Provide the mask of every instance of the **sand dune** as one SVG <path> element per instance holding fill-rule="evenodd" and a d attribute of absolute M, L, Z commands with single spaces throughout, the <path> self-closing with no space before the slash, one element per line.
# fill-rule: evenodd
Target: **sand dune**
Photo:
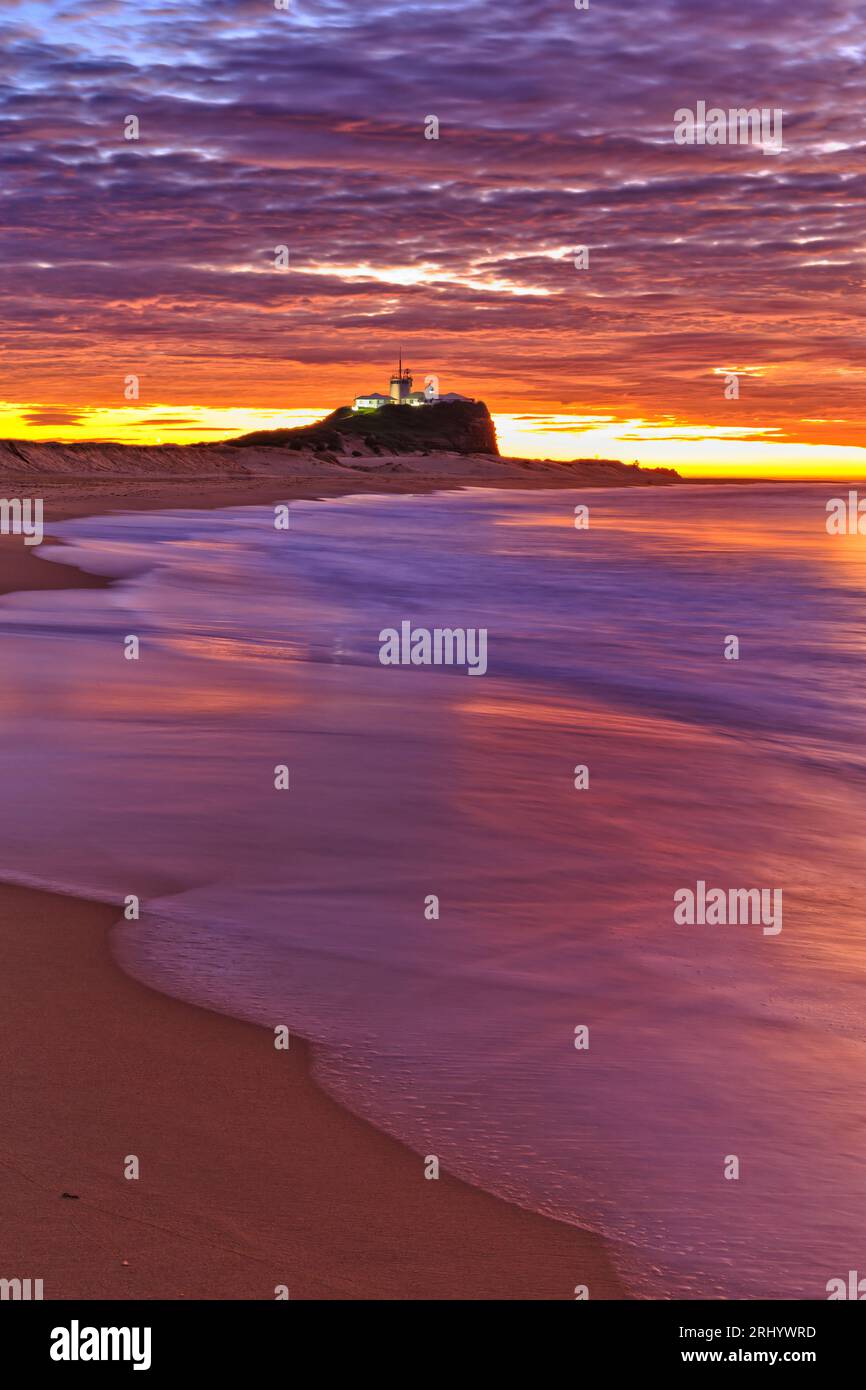
<path fill-rule="evenodd" d="M 0 466 L 7 495 L 12 480 L 119 482 L 131 481 L 226 482 L 273 479 L 332 489 L 359 482 L 427 487 L 447 485 L 550 486 L 663 486 L 680 480 L 673 469 L 641 469 L 607 460 L 547 461 L 452 453 L 396 455 L 365 450 L 319 456 L 311 451 L 268 447 L 234 447 L 228 444 L 137 446 L 108 443 L 66 444 L 0 440 Z"/>

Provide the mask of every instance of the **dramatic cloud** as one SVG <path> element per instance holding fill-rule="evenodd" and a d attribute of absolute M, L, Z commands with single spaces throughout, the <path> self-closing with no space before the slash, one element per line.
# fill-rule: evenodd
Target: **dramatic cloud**
<path fill-rule="evenodd" d="M 741 429 L 744 437 L 866 445 L 863 291 L 866 108 L 862 4 L 845 0 L 792 9 L 789 0 L 755 0 L 732 16 L 699 0 L 594 1 L 587 12 L 558 3 L 345 3 L 341 0 L 292 0 L 286 12 L 268 0 L 6 1 L 0 9 L 0 175 L 3 398 L 66 408 L 122 408 L 125 375 L 140 375 L 142 406 L 262 408 L 328 406 L 380 385 L 400 343 L 411 364 L 503 411 Z M 672 137 L 676 110 L 707 106 L 781 108 L 785 149 L 774 155 L 752 146 L 677 146 Z M 741 373 L 740 400 L 725 401 L 725 373 Z M 273 268 L 279 245 L 289 247 L 289 270 Z M 439 140 L 425 140 L 425 118 L 439 119 Z M 590 247 L 589 270 L 575 269 L 575 251 Z M 133 115 L 140 138 L 123 138 Z"/>
<path fill-rule="evenodd" d="M 59 408 L 43 407 L 37 407 L 23 412 L 23 417 L 28 424 L 42 428 L 50 426 L 61 425 L 65 426 L 78 424 L 81 418 L 81 413 L 67 411 Z"/>

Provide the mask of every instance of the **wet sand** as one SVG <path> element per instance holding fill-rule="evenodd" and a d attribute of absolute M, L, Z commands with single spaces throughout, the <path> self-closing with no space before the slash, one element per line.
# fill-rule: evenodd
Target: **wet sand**
<path fill-rule="evenodd" d="M 112 960 L 108 935 L 120 908 L 0 884 L 0 1015 L 6 1084 L 0 1090 L 0 1223 L 4 1232 L 1 1277 L 42 1278 L 45 1298 L 174 1299 L 272 1299 L 283 1284 L 293 1299 L 573 1299 L 576 1285 L 587 1285 L 591 1299 L 625 1297 L 600 1240 L 582 1230 L 521 1210 L 442 1173 L 438 1181 L 425 1180 L 423 1158 L 350 1114 L 321 1091 L 310 1075 L 308 1048 L 295 1037 L 288 1052 L 275 1050 L 270 1032 L 163 996 L 127 977 Z M 64 516 L 143 506 L 217 506 L 288 498 L 286 483 L 265 483 L 257 494 L 247 481 L 238 489 L 148 489 L 142 498 L 68 488 L 46 500 L 45 529 Z M 44 563 L 17 537 L 0 537 L 0 591 L 105 584 L 68 567 Z M 139 1179 L 123 1177 L 130 1155 L 139 1159 Z M 45 844 L 45 876 L 51 876 L 51 845 Z"/>

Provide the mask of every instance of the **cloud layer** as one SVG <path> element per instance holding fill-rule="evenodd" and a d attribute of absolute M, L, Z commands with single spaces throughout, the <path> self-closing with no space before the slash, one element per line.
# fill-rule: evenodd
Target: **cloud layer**
<path fill-rule="evenodd" d="M 399 343 L 418 372 L 437 372 L 444 385 L 485 397 L 494 409 L 773 431 L 776 439 L 865 444 L 863 294 L 866 95 L 862 6 L 854 0 L 828 0 L 793 11 L 789 0 L 755 0 L 734 15 L 697 0 L 593 0 L 587 12 L 569 3 L 357 3 L 293 0 L 284 12 L 267 0 L 69 0 L 5 2 L 0 10 L 0 120 L 2 397 L 59 411 L 122 406 L 125 374 L 140 374 L 143 405 L 280 407 L 332 405 L 381 384 Z M 786 148 L 775 156 L 753 147 L 677 147 L 673 140 L 673 112 L 702 100 L 719 107 L 780 107 Z M 724 399 L 724 371 L 742 373 L 739 402 Z M 289 247 L 289 270 L 273 268 L 278 245 Z M 424 139 L 425 117 L 439 119 L 439 140 Z M 575 269 L 575 249 L 590 247 L 589 270 Z M 139 119 L 140 139 L 123 139 L 129 115 Z"/>

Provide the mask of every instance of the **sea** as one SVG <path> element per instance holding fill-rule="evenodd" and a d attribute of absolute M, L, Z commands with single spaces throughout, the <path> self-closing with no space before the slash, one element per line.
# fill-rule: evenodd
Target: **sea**
<path fill-rule="evenodd" d="M 4 791 L 0 878 L 119 904 L 110 946 L 123 970 L 167 994 L 309 1040 L 317 1082 L 346 1107 L 451 1173 L 512 1203 L 601 1234 L 629 1291 L 640 1298 L 826 1298 L 826 1281 L 866 1269 L 866 908 L 863 826 L 866 820 L 866 537 L 827 535 L 827 486 L 778 483 L 576 491 L 479 490 L 289 502 L 287 530 L 268 506 L 119 513 L 56 523 L 39 556 L 115 579 L 110 588 L 16 593 L 0 598 L 0 770 Z M 487 631 L 487 670 L 380 664 L 381 632 L 402 625 Z M 759 922 L 678 924 L 674 895 L 698 887 L 781 892 L 782 931 L 768 935 Z M 138 921 L 122 915 L 130 895 L 141 901 Z"/>

